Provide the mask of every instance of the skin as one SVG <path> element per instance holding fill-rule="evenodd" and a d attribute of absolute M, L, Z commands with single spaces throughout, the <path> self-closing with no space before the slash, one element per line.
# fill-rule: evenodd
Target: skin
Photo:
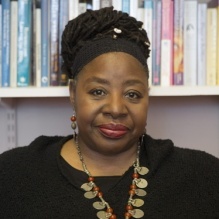
<path fill-rule="evenodd" d="M 136 152 L 138 139 L 144 132 L 147 118 L 148 102 L 148 80 L 145 70 L 142 65 L 137 59 L 130 55 L 122 52 L 112 52 L 98 56 L 84 67 L 79 74 L 76 83 L 70 82 L 70 99 L 76 113 L 79 133 L 78 140 L 85 162 L 92 175 L 122 175 L 133 163 L 136 157 Z M 77 154 L 75 143 L 71 140 L 66 143 L 62 149 L 61 154 L 66 161 L 75 168 L 82 170 L 81 163 Z M 107 134 L 101 130 L 100 125 L 119 125 L 125 130 L 120 136 L 120 131 L 116 130 L 108 130 Z M 113 136 L 107 135 L 113 131 Z"/>

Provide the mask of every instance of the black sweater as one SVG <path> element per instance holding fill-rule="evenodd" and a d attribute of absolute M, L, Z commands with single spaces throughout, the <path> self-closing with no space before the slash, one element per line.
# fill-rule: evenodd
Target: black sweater
<path fill-rule="evenodd" d="M 87 199 L 83 196 L 84 192 L 76 185 L 71 181 L 63 167 L 60 157 L 60 151 L 63 144 L 72 137 L 48 137 L 42 136 L 33 141 L 29 146 L 25 147 L 16 148 L 0 155 L 0 219 L 19 218 L 47 218 L 96 219 L 97 210 L 93 208 L 92 204 L 96 199 Z M 148 136 L 146 138 L 145 147 L 142 148 L 140 156 L 141 164 L 148 167 L 150 171 L 144 177 L 148 181 L 147 194 L 144 198 L 144 204 L 141 208 L 144 212 L 144 218 L 155 219 L 179 219 L 183 218 L 190 219 L 219 219 L 219 159 L 216 158 L 204 152 L 175 147 L 170 140 L 155 140 Z M 105 200 L 108 201 L 113 208 L 118 218 L 124 218 L 125 208 L 129 196 L 128 192 L 131 183 L 133 168 L 130 168 L 117 182 L 114 186 L 104 193 Z"/>

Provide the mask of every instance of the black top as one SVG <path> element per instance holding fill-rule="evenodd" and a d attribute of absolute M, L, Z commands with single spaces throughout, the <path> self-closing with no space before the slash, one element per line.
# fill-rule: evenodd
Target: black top
<path fill-rule="evenodd" d="M 82 179 L 88 180 L 86 174 L 71 167 L 64 161 L 60 157 L 60 151 L 63 144 L 72 137 L 48 137 L 42 136 L 33 141 L 29 146 L 14 149 L 0 155 L 0 218 L 29 218 L 62 218 L 85 219 L 90 218 L 95 219 L 97 211 L 92 205 L 99 198 L 89 199 L 84 198 L 84 191 L 80 188 Z M 159 218 L 178 219 L 182 218 L 201 219 L 219 218 L 219 160 L 211 155 L 204 152 L 175 147 L 170 140 L 155 140 L 148 136 L 146 138 L 145 145 L 141 148 L 140 159 L 141 165 L 149 167 L 149 173 L 143 177 L 148 181 L 147 194 L 144 198 L 144 204 L 140 209 L 144 211 L 144 218 L 156 219 Z M 133 168 L 131 167 L 120 177 L 109 177 L 114 179 L 111 184 L 104 186 L 104 199 L 109 202 L 118 218 L 124 218 L 125 208 L 129 196 L 128 191 L 132 180 Z M 100 178 L 98 183 L 103 183 L 108 177 Z M 79 184 L 75 179 L 76 175 L 80 177 Z"/>

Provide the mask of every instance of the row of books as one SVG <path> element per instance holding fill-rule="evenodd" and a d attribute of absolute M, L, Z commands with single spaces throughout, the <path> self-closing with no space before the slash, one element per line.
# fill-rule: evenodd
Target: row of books
<path fill-rule="evenodd" d="M 148 61 L 150 73 L 150 84 L 155 86 L 158 85 L 164 86 L 177 85 L 208 85 L 210 86 L 219 85 L 219 0 L 127 0 L 0 0 L 0 87 L 12 87 L 35 86 L 39 87 L 52 86 L 60 86 L 67 85 L 67 75 L 61 70 L 62 63 L 62 59 L 60 55 L 61 46 L 60 45 L 62 31 L 69 20 L 74 18 L 87 9 L 91 9 L 95 10 L 103 7 L 114 6 L 114 8 L 128 13 L 144 23 L 144 27 L 147 31 L 151 44 L 151 56 Z"/>

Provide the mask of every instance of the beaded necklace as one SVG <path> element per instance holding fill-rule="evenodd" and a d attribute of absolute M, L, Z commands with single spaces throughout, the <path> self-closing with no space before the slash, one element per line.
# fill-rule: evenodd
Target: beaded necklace
<path fill-rule="evenodd" d="M 148 173 L 149 172 L 148 168 L 144 167 L 140 167 L 139 159 L 140 149 L 140 143 L 138 143 L 136 159 L 133 165 L 134 169 L 134 172 L 132 176 L 132 184 L 130 185 L 129 196 L 126 207 L 126 211 L 124 215 L 125 219 L 130 219 L 131 217 L 136 218 L 141 218 L 144 216 L 144 212 L 140 209 L 133 207 L 140 207 L 144 204 L 143 200 L 138 198 L 134 198 L 135 195 L 142 197 L 143 197 L 147 194 L 145 190 L 142 188 L 146 188 L 148 184 L 146 180 L 142 178 L 139 178 L 139 175 L 144 175 Z M 117 219 L 116 215 L 111 207 L 108 202 L 106 202 L 100 189 L 95 183 L 95 179 L 88 170 L 83 158 L 78 142 L 77 137 L 75 141 L 76 142 L 76 146 L 79 157 L 84 171 L 88 176 L 88 182 L 83 184 L 82 184 L 81 188 L 85 191 L 84 197 L 88 199 L 92 199 L 96 197 L 98 197 L 100 200 L 93 203 L 93 207 L 98 210 L 97 215 L 98 219 Z"/>

